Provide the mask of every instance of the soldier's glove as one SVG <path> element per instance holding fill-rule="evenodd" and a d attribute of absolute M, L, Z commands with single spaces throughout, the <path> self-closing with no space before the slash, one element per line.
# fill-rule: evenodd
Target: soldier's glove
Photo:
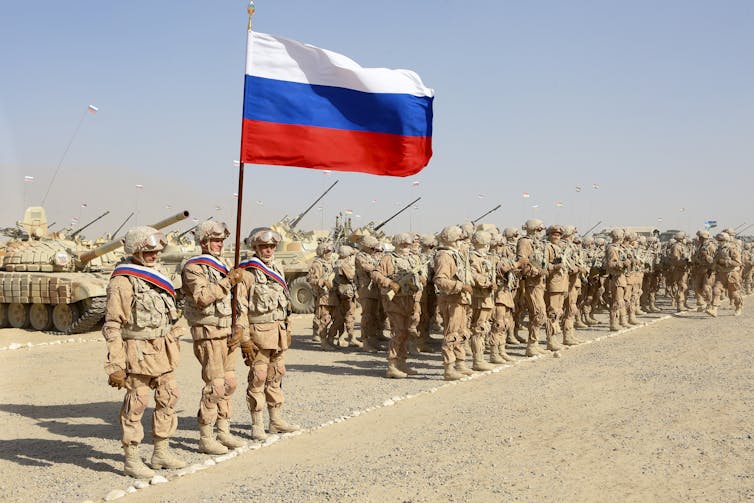
<path fill-rule="evenodd" d="M 389 285 L 389 289 L 393 291 L 394 293 L 398 294 L 401 288 L 400 285 L 396 282 L 395 281 L 391 281 Z"/>
<path fill-rule="evenodd" d="M 231 286 L 232 287 L 239 283 L 243 277 L 244 269 L 240 268 L 235 268 L 230 270 L 227 276 Z"/>
<path fill-rule="evenodd" d="M 124 388 L 126 384 L 126 375 L 125 371 L 121 370 L 117 370 L 109 375 L 108 380 L 108 384 L 113 387 L 120 389 Z"/>
<path fill-rule="evenodd" d="M 233 327 L 232 332 L 228 338 L 227 342 L 228 344 L 228 349 L 229 353 L 234 351 L 240 346 L 244 333 L 244 327 L 237 325 Z"/>
<path fill-rule="evenodd" d="M 466 293 L 470 293 L 472 292 L 472 288 L 471 285 L 465 284 L 463 284 L 461 290 L 461 292 Z"/>
<path fill-rule="evenodd" d="M 255 356 L 257 352 L 257 348 L 252 341 L 247 341 L 242 343 L 240 347 L 241 347 L 243 357 L 246 365 L 250 367 L 252 364 Z"/>

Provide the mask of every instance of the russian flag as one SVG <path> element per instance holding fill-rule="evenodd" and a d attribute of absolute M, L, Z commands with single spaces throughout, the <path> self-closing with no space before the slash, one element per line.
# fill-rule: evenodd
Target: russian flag
<path fill-rule="evenodd" d="M 423 84 L 420 77 L 412 71 L 380 68 L 364 68 L 343 55 L 285 38 L 249 31 L 245 82 L 241 156 L 244 163 L 293 166 L 394 176 L 410 176 L 422 170 L 428 163 L 432 154 L 431 146 L 434 91 Z"/>

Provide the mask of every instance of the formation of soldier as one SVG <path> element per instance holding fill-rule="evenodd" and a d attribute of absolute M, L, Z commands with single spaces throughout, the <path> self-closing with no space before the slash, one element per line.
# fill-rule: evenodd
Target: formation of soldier
<path fill-rule="evenodd" d="M 697 310 L 715 317 L 723 296 L 728 296 L 737 316 L 743 311 L 742 293 L 751 293 L 754 256 L 751 245 L 735 239 L 735 232 L 729 228 L 713 237 L 707 230 L 700 230 L 692 240 L 681 231 L 670 242 L 662 244 L 657 236 L 646 237 L 618 228 L 610 230 L 609 239 L 580 236 L 574 226 L 552 225 L 546 228 L 541 220 L 530 219 L 519 229 L 467 224 L 446 227 L 435 236 L 401 233 L 393 236 L 389 248 L 369 234 L 357 241 L 358 253 L 339 255 L 331 243 L 321 242 L 308 278 L 315 295 L 314 338 L 325 350 L 355 345 L 371 352 L 379 351 L 384 327 L 389 327 L 392 336 L 387 339 L 387 378 L 401 378 L 418 373 L 406 363 L 410 348 L 432 352 L 431 326 L 442 325 L 443 337 L 441 348 L 445 380 L 456 380 L 475 371 L 483 371 L 510 360 L 505 345 L 524 343 L 527 357 L 581 343 L 575 331 L 599 324 L 593 313 L 608 311 L 611 332 L 638 324 L 639 315 L 660 311 L 656 304 L 660 290 L 670 299 L 677 312 L 690 309 L 689 298 L 694 295 Z M 352 337 L 354 296 L 361 308 L 361 342 Z M 472 353 L 472 368 L 466 366 L 466 352 Z M 343 288 L 352 293 L 345 298 L 337 293 Z M 519 335 L 525 324 L 528 336 Z M 544 350 L 538 343 L 544 338 Z"/>
<path fill-rule="evenodd" d="M 744 246 L 730 229 L 713 236 L 701 230 L 692 241 L 681 232 L 663 246 L 656 237 L 645 238 L 618 228 L 611 231 L 609 244 L 602 238 L 581 237 L 573 226 L 552 225 L 546 228 L 541 220 L 527 220 L 522 229 L 464 225 L 446 227 L 435 236 L 400 233 L 392 237 L 390 249 L 370 234 L 360 238 L 355 248 L 321 242 L 307 278 L 315 294 L 314 337 L 324 350 L 351 346 L 375 353 L 387 341 L 387 378 L 402 378 L 419 373 L 408 364 L 409 351 L 441 351 L 445 380 L 454 380 L 511 360 L 505 345 L 525 344 L 527 357 L 544 352 L 539 343 L 543 331 L 548 352 L 581 343 L 574 330 L 600 324 L 593 314 L 604 309 L 610 312 L 610 331 L 639 323 L 636 316 L 659 311 L 655 301 L 662 287 L 679 312 L 687 308 L 692 291 L 699 309 L 714 317 L 726 294 L 739 316 L 743 308 L 742 293 L 751 293 L 754 254 L 750 243 Z M 283 272 L 273 258 L 281 236 L 269 227 L 253 229 L 245 242 L 255 254 L 234 268 L 222 257 L 223 245 L 229 234 L 226 224 L 209 221 L 199 223 L 194 234 L 202 253 L 184 262 L 179 290 L 157 260 L 167 240 L 159 230 L 143 226 L 128 230 L 123 241 L 127 257 L 115 267 L 108 286 L 103 332 L 108 350 L 105 367 L 110 385 L 127 391 L 120 412 L 126 476 L 152 478 L 155 469 L 186 466 L 169 449 L 169 440 L 177 430 L 176 405 L 179 395 L 174 373 L 179 363 L 179 337 L 190 332 L 203 383 L 197 415 L 200 452 L 219 455 L 244 444 L 229 431 L 232 416 L 231 397 L 238 385 L 235 368 L 239 348 L 248 368 L 246 399 L 252 422 L 252 439 L 264 440 L 269 433 L 293 432 L 300 428 L 283 420 L 285 355 L 291 344 L 290 294 Z M 149 468 L 142 460 L 137 449 L 143 438 L 142 416 L 154 394 L 153 419 L 154 448 Z M 430 334 L 434 326 L 442 326 L 443 339 L 438 349 Z M 360 340 L 355 330 L 358 304 L 361 312 Z M 265 406 L 270 419 L 266 430 L 263 415 Z M 466 365 L 467 351 L 472 354 L 472 367 Z M 528 337 L 519 336 L 526 324 Z"/>

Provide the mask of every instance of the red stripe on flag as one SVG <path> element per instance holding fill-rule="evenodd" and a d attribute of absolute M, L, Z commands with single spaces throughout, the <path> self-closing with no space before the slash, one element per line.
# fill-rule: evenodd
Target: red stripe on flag
<path fill-rule="evenodd" d="M 243 125 L 241 157 L 244 163 L 293 166 L 403 177 L 412 175 L 420 171 L 427 165 L 432 154 L 431 137 L 417 137 L 284 124 L 250 120 L 244 120 Z"/>

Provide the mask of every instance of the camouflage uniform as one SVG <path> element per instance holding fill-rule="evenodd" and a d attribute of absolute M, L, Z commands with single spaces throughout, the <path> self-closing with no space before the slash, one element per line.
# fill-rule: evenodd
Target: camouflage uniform
<path fill-rule="evenodd" d="M 333 320 L 333 316 L 338 304 L 337 294 L 334 290 L 334 272 L 333 247 L 331 243 L 320 243 L 317 250 L 317 255 L 310 266 L 307 277 L 308 282 L 312 288 L 314 295 L 315 312 L 313 320 L 314 340 L 321 342 L 323 350 L 333 347 L 333 340 L 329 338 L 329 328 Z"/>
<path fill-rule="evenodd" d="M 606 247 L 605 258 L 605 265 L 608 275 L 608 286 L 610 293 L 610 330 L 615 331 L 620 330 L 620 325 L 627 326 L 625 299 L 625 291 L 627 284 L 627 280 L 625 272 L 631 265 L 622 243 L 624 236 L 623 230 L 616 228 L 611 231 L 612 242 Z"/>
<path fill-rule="evenodd" d="M 363 346 L 356 336 L 354 331 L 356 307 L 356 278 L 354 249 L 346 245 L 339 247 L 339 255 L 334 268 L 334 285 L 333 290 L 337 298 L 337 305 L 334 311 L 334 320 L 328 332 L 328 339 L 337 341 L 337 345 L 344 347 L 348 346 L 359 347 Z M 338 332 L 343 333 L 338 342 L 338 333 Z"/>
<path fill-rule="evenodd" d="M 696 296 L 697 310 L 699 312 L 705 311 L 711 303 L 712 289 L 714 282 L 714 260 L 717 247 L 715 242 L 707 231 L 697 231 L 698 244 L 692 258 L 692 286 Z"/>
<path fill-rule="evenodd" d="M 377 239 L 371 236 L 365 236 L 361 239 L 360 246 L 361 250 L 355 256 L 355 271 L 358 290 L 358 301 L 361 307 L 361 333 L 365 351 L 376 352 L 379 348 L 379 332 L 380 294 L 378 285 L 372 281 L 371 274 L 380 262 L 379 243 Z"/>
<path fill-rule="evenodd" d="M 529 317 L 527 348 L 526 353 L 528 357 L 543 353 L 538 344 L 539 332 L 547 320 L 547 307 L 545 303 L 545 285 L 548 263 L 549 263 L 545 243 L 538 237 L 543 228 L 543 222 L 533 219 L 526 222 L 523 227 L 527 232 L 527 236 L 520 238 L 517 244 L 517 261 L 525 259 L 526 264 L 522 269 L 522 276 L 525 289 L 524 294 Z"/>
<path fill-rule="evenodd" d="M 741 293 L 741 272 L 742 260 L 740 251 L 727 233 L 723 232 L 715 236 L 719 243 L 714 259 L 715 277 L 715 281 L 712 294 L 712 305 L 706 312 L 712 316 L 717 316 L 717 309 L 720 303 L 721 294 L 726 290 L 731 301 L 735 307 L 734 315 L 741 315 L 743 306 L 743 299 Z"/>

